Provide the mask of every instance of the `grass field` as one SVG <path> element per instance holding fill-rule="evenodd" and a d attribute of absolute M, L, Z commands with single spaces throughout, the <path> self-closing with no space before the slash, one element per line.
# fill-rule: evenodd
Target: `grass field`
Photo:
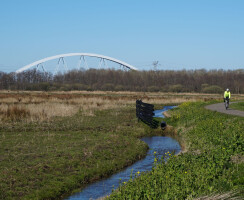
<path fill-rule="evenodd" d="M 238 110 L 240 110 L 244 111 L 244 102 L 240 102 L 238 103 L 230 104 L 230 108 Z"/>
<path fill-rule="evenodd" d="M 156 108 L 160 108 L 164 103 L 173 105 L 191 101 L 196 102 L 206 102 L 211 100 L 222 99 L 221 95 L 217 95 L 154 93 L 112 92 L 55 92 L 51 93 L 39 92 L 17 92 L 1 91 L 0 96 L 0 191 L 0 199 L 50 199 L 63 197 L 83 187 L 89 183 L 107 176 L 145 156 L 148 147 L 137 138 L 145 136 L 163 134 L 160 129 L 153 130 L 138 122 L 135 116 L 135 100 L 140 99 L 149 103 L 157 104 Z M 195 116 L 186 106 L 187 112 L 178 119 L 178 115 L 174 114 L 168 122 L 179 128 L 178 122 L 184 124 L 182 130 L 191 128 L 195 126 L 191 121 L 196 116 L 195 122 L 198 123 L 199 117 L 197 112 Z M 190 121 L 183 121 L 184 117 L 189 115 Z M 240 94 L 236 99 L 244 99 Z M 191 136 L 186 134 L 186 139 Z M 224 118 L 229 122 L 229 118 Z M 236 119 L 238 123 L 243 124 Z M 186 128 L 184 123 L 188 124 Z"/>

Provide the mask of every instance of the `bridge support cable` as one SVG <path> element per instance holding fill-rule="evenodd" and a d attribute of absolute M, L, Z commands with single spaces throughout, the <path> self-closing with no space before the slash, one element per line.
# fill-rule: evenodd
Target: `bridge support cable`
<path fill-rule="evenodd" d="M 36 69 L 38 70 L 39 66 L 41 66 L 41 67 L 44 73 L 45 71 L 46 73 L 45 67 L 44 69 L 43 63 L 41 63 L 37 65 Z"/>
<path fill-rule="evenodd" d="M 60 68 L 60 64 L 61 56 L 58 60 L 56 68 L 54 74 L 57 74 Z"/>
<path fill-rule="evenodd" d="M 88 69 L 88 65 L 86 61 L 85 56 L 83 56 L 83 59 L 85 66 L 86 71 Z"/>
<path fill-rule="evenodd" d="M 101 68 L 102 64 L 102 60 L 104 59 L 101 58 L 99 63 L 98 68 Z"/>
<path fill-rule="evenodd" d="M 77 67 L 78 70 L 82 69 L 81 68 L 81 64 L 83 59 L 84 66 L 84 69 L 87 70 L 88 69 L 88 65 L 86 61 L 85 56 L 80 56 Z"/>
<path fill-rule="evenodd" d="M 105 59 L 103 59 L 104 65 L 105 65 L 108 70 L 109 68 Z"/>
<path fill-rule="evenodd" d="M 62 61 L 65 71 L 66 73 L 68 70 L 68 68 L 66 63 L 64 59 L 64 57 L 60 57 L 58 60 L 58 61 L 54 74 L 57 74 L 60 68 L 60 61 Z"/>
<path fill-rule="evenodd" d="M 108 66 L 106 60 L 103 58 L 101 58 L 99 63 L 98 68 L 102 68 L 102 66 L 108 69 Z"/>
<path fill-rule="evenodd" d="M 80 70 L 81 62 L 81 60 L 82 56 L 80 56 L 77 66 L 77 69 Z"/>
<path fill-rule="evenodd" d="M 66 62 L 63 56 L 62 59 L 66 72 L 68 71 L 68 67 Z"/>
<path fill-rule="evenodd" d="M 59 58 L 55 69 L 54 74 L 57 74 L 59 69 L 59 66 L 60 58 Z"/>
<path fill-rule="evenodd" d="M 122 68 L 124 71 L 128 71 L 129 69 L 129 68 L 123 65 L 122 64 Z"/>

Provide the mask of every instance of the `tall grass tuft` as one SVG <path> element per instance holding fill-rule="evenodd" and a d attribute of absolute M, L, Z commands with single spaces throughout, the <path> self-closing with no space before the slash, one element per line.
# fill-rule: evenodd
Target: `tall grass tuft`
<path fill-rule="evenodd" d="M 7 111 L 5 113 L 5 119 L 7 120 L 16 121 L 20 121 L 30 116 L 30 111 L 25 108 L 16 106 L 17 105 L 11 105 L 13 106 L 8 106 Z"/>

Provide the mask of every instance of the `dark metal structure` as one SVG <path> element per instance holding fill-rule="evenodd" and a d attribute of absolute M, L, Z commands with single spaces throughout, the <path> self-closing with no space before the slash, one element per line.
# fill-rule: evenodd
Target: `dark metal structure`
<path fill-rule="evenodd" d="M 138 121 L 140 120 L 147 124 L 148 125 L 152 128 L 157 128 L 159 126 L 159 122 L 153 118 L 154 114 L 154 105 L 142 102 L 141 100 L 136 100 L 136 115 L 138 119 Z"/>

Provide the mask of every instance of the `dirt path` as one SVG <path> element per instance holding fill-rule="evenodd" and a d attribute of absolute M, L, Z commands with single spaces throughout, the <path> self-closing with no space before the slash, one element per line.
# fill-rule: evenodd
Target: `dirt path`
<path fill-rule="evenodd" d="M 215 111 L 227 114 L 239 116 L 244 117 L 244 111 L 235 110 L 230 108 L 227 110 L 225 109 L 224 102 L 223 103 L 219 103 L 206 106 L 205 108 L 209 110 Z M 230 102 L 230 104 L 234 103 L 238 103 L 236 102 Z"/>

